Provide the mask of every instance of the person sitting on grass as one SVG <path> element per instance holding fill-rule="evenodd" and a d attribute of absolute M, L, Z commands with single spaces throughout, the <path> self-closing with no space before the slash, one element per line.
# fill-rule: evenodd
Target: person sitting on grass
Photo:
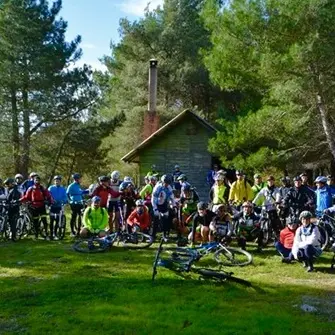
<path fill-rule="evenodd" d="M 320 234 L 319 230 L 317 226 L 311 223 L 312 213 L 308 211 L 304 211 L 300 213 L 299 219 L 302 224 L 297 230 L 295 236 L 292 251 L 294 258 L 302 262 L 305 268 L 307 268 L 307 272 L 312 272 L 314 269 L 314 258 L 320 256 L 323 250 L 320 247 Z"/>
<path fill-rule="evenodd" d="M 298 226 L 298 222 L 294 221 L 287 223 L 287 227 L 280 231 L 279 241 L 275 242 L 275 247 L 277 251 L 281 254 L 283 263 L 291 263 L 294 258 L 292 254 L 292 248 L 296 231 Z"/>
<path fill-rule="evenodd" d="M 218 206 L 216 211 L 216 215 L 210 224 L 209 241 L 213 241 L 215 237 L 219 237 L 221 241 L 223 240 L 227 243 L 231 243 L 231 236 L 233 233 L 233 228 L 231 222 L 231 218 L 227 210 L 227 206 L 223 204 L 222 204 Z"/>
<path fill-rule="evenodd" d="M 131 213 L 127 219 L 128 229 L 131 232 L 148 232 L 150 225 L 150 217 L 148 209 L 144 204 L 144 200 L 140 199 L 136 201 L 136 207 Z"/>
<path fill-rule="evenodd" d="M 108 226 L 108 213 L 106 209 L 100 206 L 101 199 L 97 196 L 93 196 L 91 206 L 87 207 L 84 212 L 83 219 L 83 227 L 80 232 L 80 236 L 84 238 L 88 237 L 90 234 L 94 234 L 100 237 L 105 237 L 107 234 L 105 230 Z"/>
<path fill-rule="evenodd" d="M 208 209 L 208 207 L 207 203 L 201 202 L 200 201 L 197 205 L 197 211 L 193 217 L 192 231 L 189 235 L 188 238 L 191 242 L 193 244 L 197 241 L 201 240 L 205 243 L 209 242 L 209 226 L 216 214 Z"/>

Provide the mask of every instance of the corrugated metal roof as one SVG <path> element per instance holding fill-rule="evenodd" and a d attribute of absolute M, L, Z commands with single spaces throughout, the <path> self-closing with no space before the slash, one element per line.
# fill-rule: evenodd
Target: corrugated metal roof
<path fill-rule="evenodd" d="M 205 120 L 193 112 L 187 109 L 186 109 L 160 128 L 131 151 L 121 158 L 122 161 L 130 163 L 130 162 L 134 162 L 134 157 L 135 159 L 138 155 L 139 151 L 141 151 L 144 147 L 148 146 L 153 139 L 161 135 L 170 127 L 181 121 L 185 116 L 189 115 L 191 116 L 198 121 L 198 122 L 211 131 L 216 132 L 217 130 L 210 124 Z"/>

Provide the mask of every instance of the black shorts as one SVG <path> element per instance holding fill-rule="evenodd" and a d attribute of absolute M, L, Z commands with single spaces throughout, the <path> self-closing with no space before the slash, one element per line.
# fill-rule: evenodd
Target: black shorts
<path fill-rule="evenodd" d="M 46 215 L 46 210 L 45 206 L 41 207 L 31 207 L 31 211 L 33 219 L 36 219 L 40 217 L 46 217 L 47 213 Z"/>
<path fill-rule="evenodd" d="M 108 204 L 108 213 L 109 213 L 116 212 L 114 213 L 120 212 L 120 208 L 122 211 L 122 205 L 120 201 L 110 201 Z"/>

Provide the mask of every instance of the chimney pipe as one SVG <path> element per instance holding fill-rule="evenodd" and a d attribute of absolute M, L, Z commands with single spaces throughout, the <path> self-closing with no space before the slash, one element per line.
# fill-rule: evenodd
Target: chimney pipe
<path fill-rule="evenodd" d="M 155 114 L 154 113 L 156 112 L 157 102 L 157 69 L 158 61 L 155 59 L 151 59 L 150 61 L 149 76 L 149 93 L 148 112 Z"/>

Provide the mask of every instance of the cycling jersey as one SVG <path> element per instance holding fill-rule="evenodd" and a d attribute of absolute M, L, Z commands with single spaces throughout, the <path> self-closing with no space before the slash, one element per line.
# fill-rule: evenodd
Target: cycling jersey
<path fill-rule="evenodd" d="M 60 186 L 53 185 L 48 188 L 48 189 L 51 195 L 54 200 L 54 207 L 61 207 L 62 204 L 66 204 L 68 201 L 66 190 L 63 186 L 59 185 Z"/>
<path fill-rule="evenodd" d="M 153 190 L 154 185 L 151 184 L 151 183 L 147 183 L 140 192 L 140 197 L 147 203 L 151 203 L 151 197 Z"/>
<path fill-rule="evenodd" d="M 254 184 L 252 187 L 253 195 L 254 199 L 258 193 L 265 187 L 266 187 L 266 183 L 264 182 L 263 182 L 259 184 Z"/>
<path fill-rule="evenodd" d="M 105 229 L 108 225 L 108 217 L 109 217 L 106 209 L 101 207 L 97 208 L 96 208 L 92 206 L 85 209 L 83 217 L 83 226 L 88 229 L 91 233 L 96 233 L 100 231 Z"/>
<path fill-rule="evenodd" d="M 224 185 L 214 185 L 213 188 L 213 204 L 215 205 L 222 204 L 226 203 L 226 195 L 227 187 Z"/>
<path fill-rule="evenodd" d="M 153 190 L 151 201 L 153 208 L 154 211 L 158 210 L 159 212 L 164 213 L 168 211 L 169 209 L 169 203 L 171 202 L 171 206 L 175 206 L 175 201 L 173 191 L 171 186 L 166 187 L 161 183 L 157 183 Z"/>
<path fill-rule="evenodd" d="M 247 181 L 243 180 L 237 180 L 232 184 L 229 195 L 229 200 L 234 202 L 238 204 L 240 204 L 247 200 L 251 201 L 253 197 L 253 193 L 250 185 Z"/>
<path fill-rule="evenodd" d="M 119 192 L 121 183 L 122 182 L 118 180 L 116 181 L 111 180 L 110 186 L 113 191 L 115 192 Z M 115 202 L 120 201 L 121 197 L 120 192 L 118 196 L 113 196 L 111 195 L 109 199 L 110 202 Z"/>
<path fill-rule="evenodd" d="M 45 201 L 49 202 L 53 202 L 50 192 L 46 189 L 39 185 L 34 185 L 28 189 L 26 193 L 20 200 L 20 201 L 25 202 L 30 202 L 32 203 L 32 207 L 39 208 L 45 208 Z"/>
<path fill-rule="evenodd" d="M 82 190 L 80 184 L 76 182 L 72 182 L 68 187 L 66 192 L 68 197 L 70 201 L 70 203 L 79 203 L 83 201 L 83 195 L 89 192 L 85 190 Z"/>
<path fill-rule="evenodd" d="M 276 202 L 279 202 L 280 198 L 279 188 L 266 186 L 259 192 L 253 201 L 253 203 L 258 204 L 259 201 L 263 207 L 264 206 L 265 206 L 267 211 L 274 210 L 276 210 Z"/>
<path fill-rule="evenodd" d="M 212 221 L 211 225 L 210 226 L 211 230 L 216 231 L 216 233 L 220 236 L 231 236 L 233 233 L 233 227 L 230 221 L 230 218 L 228 214 L 227 215 L 223 215 L 223 217 L 216 216 Z"/>
<path fill-rule="evenodd" d="M 316 197 L 316 212 L 320 215 L 322 215 L 323 211 L 328 208 L 332 206 L 332 196 L 330 188 L 328 186 L 324 186 L 323 188 L 318 189 L 315 191 Z"/>
<path fill-rule="evenodd" d="M 114 191 L 111 187 L 106 187 L 102 185 L 98 185 L 100 186 L 96 187 L 92 194 L 92 198 L 93 196 L 97 196 L 100 197 L 100 207 L 107 207 L 108 202 L 110 198 L 116 198 L 121 194 L 117 191 L 118 192 Z"/>

